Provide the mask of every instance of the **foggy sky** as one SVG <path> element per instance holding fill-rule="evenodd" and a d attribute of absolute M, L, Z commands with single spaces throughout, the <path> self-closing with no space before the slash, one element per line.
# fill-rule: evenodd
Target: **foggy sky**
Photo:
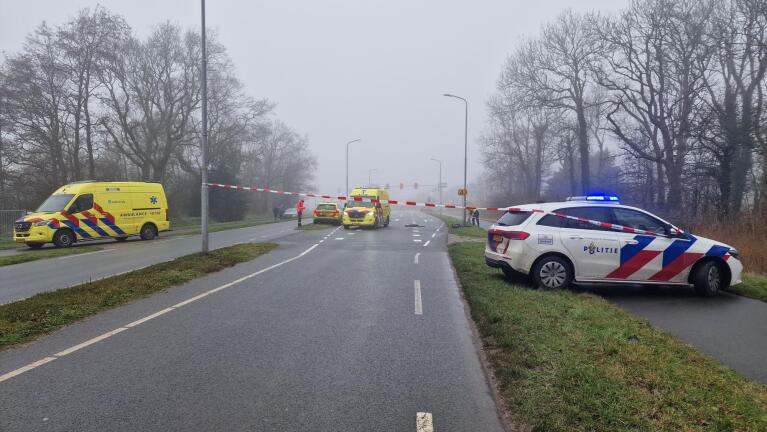
<path fill-rule="evenodd" d="M 493 92 L 505 59 L 523 36 L 535 36 L 540 26 L 564 9 L 613 11 L 628 4 L 628 0 L 505 0 L 458 1 L 452 0 L 314 0 L 224 1 L 207 0 L 207 26 L 215 30 L 234 62 L 250 96 L 266 97 L 277 103 L 276 116 L 308 137 L 319 162 L 315 182 L 319 192 L 332 193 L 343 192 L 345 177 L 345 142 L 359 137 L 364 141 L 352 145 L 350 156 L 350 186 L 366 183 L 369 169 L 374 169 L 373 182 L 436 184 L 439 166 L 429 158 L 442 159 L 446 201 L 453 200 L 463 177 L 463 102 L 441 96 L 448 91 L 469 99 L 469 181 L 482 173 L 477 141 L 486 123 L 485 102 Z M 13 53 L 20 49 L 26 35 L 44 20 L 55 26 L 74 16 L 80 8 L 96 6 L 99 2 L 83 0 L 0 0 L 0 52 Z M 124 16 L 139 36 L 144 37 L 156 23 L 167 20 L 199 29 L 199 2 L 190 0 L 100 1 L 105 7 Z M 395 188 L 393 198 L 406 197 Z"/>

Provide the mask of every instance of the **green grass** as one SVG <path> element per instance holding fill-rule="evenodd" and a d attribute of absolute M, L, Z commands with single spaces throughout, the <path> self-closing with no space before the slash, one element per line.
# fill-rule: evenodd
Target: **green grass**
<path fill-rule="evenodd" d="M 752 274 L 745 274 L 742 279 L 743 279 L 742 283 L 732 287 L 729 290 L 737 294 L 767 302 L 767 276 Z"/>
<path fill-rule="evenodd" d="M 143 269 L 93 282 L 36 295 L 28 299 L 0 306 L 0 349 L 26 342 L 76 321 L 103 311 L 152 294 L 159 291 L 255 258 L 268 252 L 278 245 L 269 243 L 244 243 L 211 251 L 208 255 L 196 254 L 188 255 L 169 262 L 154 265 Z"/>
<path fill-rule="evenodd" d="M 447 225 L 449 229 L 449 233 L 454 235 L 466 237 L 486 238 L 487 232 L 484 228 L 469 226 L 465 227 L 453 228 L 454 224 L 462 225 L 462 220 L 451 216 L 441 215 L 438 213 L 429 213 L 443 220 Z"/>
<path fill-rule="evenodd" d="M 486 267 L 483 256 L 483 245 L 471 242 L 452 244 L 449 251 L 496 377 L 502 397 L 515 419 L 537 431 L 767 431 L 767 387 L 749 381 L 643 320 L 635 318 L 597 296 L 566 291 L 546 292 L 508 283 L 498 271 Z"/>
<path fill-rule="evenodd" d="M 280 222 L 279 220 L 275 221 L 272 215 L 249 215 L 243 221 L 219 222 L 211 220 L 209 224 L 209 232 L 215 232 L 233 229 L 243 228 L 271 223 Z M 200 233 L 200 217 L 192 217 L 190 218 L 171 218 L 171 226 L 173 230 L 191 234 Z"/>
<path fill-rule="evenodd" d="M 76 247 L 72 247 L 60 249 L 56 248 L 52 249 L 32 250 L 25 250 L 16 254 L 7 256 L 0 256 L 0 266 L 5 266 L 44 259 L 73 255 L 102 250 L 102 248 L 98 246 L 78 246 Z"/>
<path fill-rule="evenodd" d="M 316 223 L 305 223 L 300 227 L 296 227 L 297 230 L 320 230 L 327 229 L 332 227 L 334 226 L 330 224 Z"/>
<path fill-rule="evenodd" d="M 12 240 L 11 241 L 11 236 L 10 234 L 6 237 L 0 238 L 0 250 L 4 250 L 20 248 L 22 247 L 22 245 Z"/>

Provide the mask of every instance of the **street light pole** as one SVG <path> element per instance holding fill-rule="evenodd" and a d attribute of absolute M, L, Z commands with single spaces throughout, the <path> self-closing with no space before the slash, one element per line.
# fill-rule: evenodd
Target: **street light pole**
<path fill-rule="evenodd" d="M 431 160 L 437 162 L 439 165 L 439 180 L 438 184 L 439 200 L 439 204 L 443 206 L 442 187 L 442 161 L 438 159 L 434 158 L 431 158 Z M 440 207 L 440 213 L 442 213 L 442 207 Z"/>
<path fill-rule="evenodd" d="M 202 242 L 201 249 L 202 253 L 207 253 L 209 249 L 209 244 L 208 227 L 209 223 L 208 216 L 209 211 L 208 169 L 207 152 L 208 148 L 207 97 L 207 52 L 206 45 L 205 0 L 201 0 L 201 53 L 202 57 L 201 76 L 202 131 L 201 154 L 202 167 L 201 176 L 201 232 Z"/>
<path fill-rule="evenodd" d="M 349 148 L 350 144 L 361 141 L 361 139 L 356 139 L 351 141 L 347 142 L 346 147 L 346 185 L 345 194 L 348 198 L 349 192 Z"/>
<path fill-rule="evenodd" d="M 466 225 L 467 223 L 467 212 L 466 208 L 467 202 L 467 164 L 468 142 L 468 102 L 465 98 L 458 96 L 450 94 L 444 94 L 443 96 L 459 99 L 463 101 L 465 105 L 465 132 L 464 136 L 465 140 L 464 169 L 464 180 L 463 187 L 464 191 L 463 200 L 463 224 Z"/>
<path fill-rule="evenodd" d="M 369 169 L 368 172 L 369 176 L 368 187 L 372 187 L 372 173 L 377 171 L 377 169 Z"/>

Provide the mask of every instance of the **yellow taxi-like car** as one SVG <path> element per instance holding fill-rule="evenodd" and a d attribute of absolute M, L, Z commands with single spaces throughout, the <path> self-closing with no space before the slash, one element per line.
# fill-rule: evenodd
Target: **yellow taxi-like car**
<path fill-rule="evenodd" d="M 329 223 L 338 225 L 342 223 L 342 213 L 338 206 L 338 204 L 334 202 L 325 202 L 317 205 L 313 212 L 314 223 Z"/>

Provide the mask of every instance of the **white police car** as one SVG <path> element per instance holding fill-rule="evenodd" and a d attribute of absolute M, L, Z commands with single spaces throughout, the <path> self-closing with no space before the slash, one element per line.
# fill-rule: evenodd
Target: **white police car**
<path fill-rule="evenodd" d="M 698 295 L 715 296 L 720 290 L 741 282 L 742 265 L 737 251 L 727 244 L 686 233 L 658 217 L 642 210 L 622 205 L 616 196 L 597 195 L 572 198 L 560 203 L 531 204 L 509 209 L 489 230 L 485 253 L 487 266 L 501 269 L 507 277 L 512 278 L 520 274 L 529 275 L 535 285 L 544 289 L 558 289 L 567 287 L 572 282 L 597 283 L 621 283 L 667 285 L 693 285 Z"/>

